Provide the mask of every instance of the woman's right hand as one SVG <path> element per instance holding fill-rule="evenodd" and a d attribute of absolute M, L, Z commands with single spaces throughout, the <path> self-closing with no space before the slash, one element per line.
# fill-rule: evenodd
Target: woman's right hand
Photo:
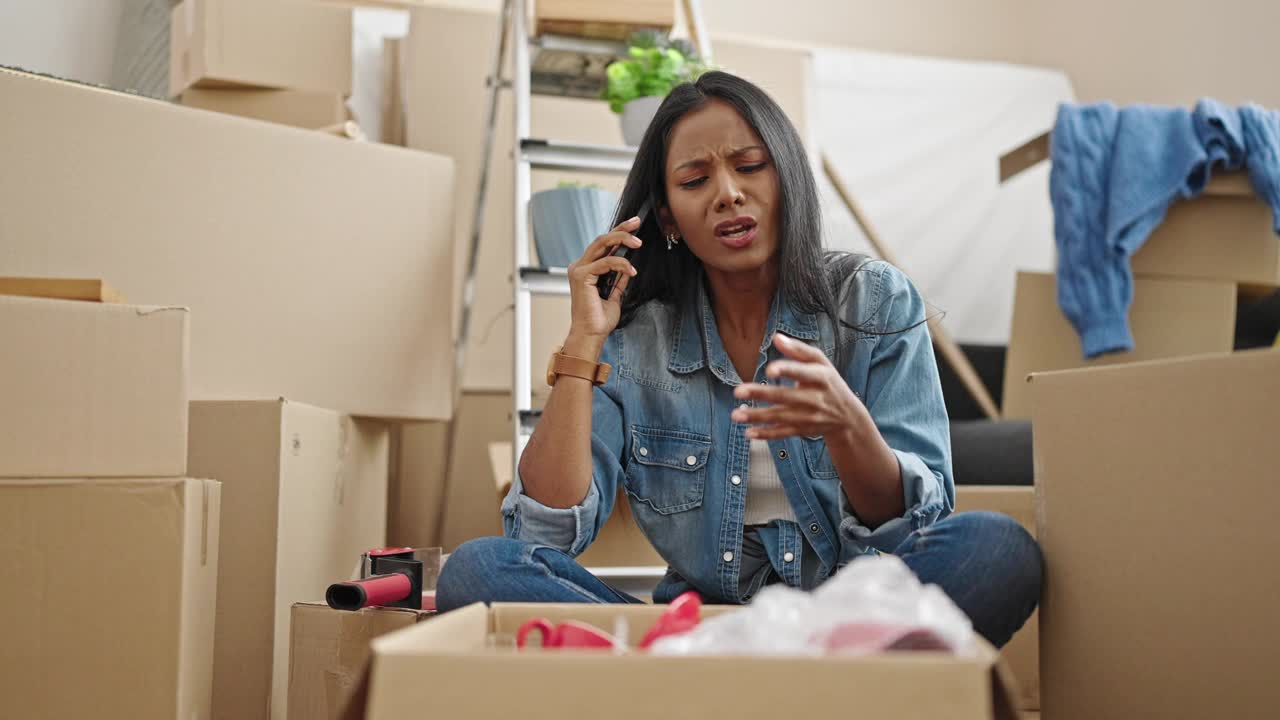
<path fill-rule="evenodd" d="M 582 257 L 568 268 L 571 300 L 571 318 L 570 337 L 602 343 L 618 324 L 621 312 L 621 299 L 631 278 L 635 276 L 637 270 L 625 257 L 613 254 L 620 244 L 635 249 L 642 245 L 642 241 L 632 234 L 639 229 L 641 222 L 637 216 L 617 225 L 612 231 L 599 237 L 589 245 Z M 600 298 L 598 287 L 601 277 L 611 272 L 620 273 L 608 300 Z"/>

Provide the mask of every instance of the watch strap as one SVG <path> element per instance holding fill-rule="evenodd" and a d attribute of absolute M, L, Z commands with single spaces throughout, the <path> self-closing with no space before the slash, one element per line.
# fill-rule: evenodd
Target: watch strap
<path fill-rule="evenodd" d="M 588 360 L 555 352 L 553 356 L 551 369 L 554 376 L 567 375 L 587 380 L 598 386 L 606 383 L 611 371 L 611 366 L 605 363 Z"/>

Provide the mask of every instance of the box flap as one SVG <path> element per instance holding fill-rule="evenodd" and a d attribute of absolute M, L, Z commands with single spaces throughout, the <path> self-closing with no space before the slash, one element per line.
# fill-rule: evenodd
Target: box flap
<path fill-rule="evenodd" d="M 1041 162 L 1048 161 L 1051 155 L 1051 132 L 1046 132 L 999 156 L 999 182 L 1004 183 Z M 1246 172 L 1217 170 L 1203 191 L 1210 195 L 1254 195 L 1254 190 Z"/>
<path fill-rule="evenodd" d="M 999 157 L 999 181 L 1002 183 L 1040 163 L 1049 159 L 1051 148 L 1051 134 L 1047 132 L 1032 139 L 1020 146 L 1004 154 Z"/>

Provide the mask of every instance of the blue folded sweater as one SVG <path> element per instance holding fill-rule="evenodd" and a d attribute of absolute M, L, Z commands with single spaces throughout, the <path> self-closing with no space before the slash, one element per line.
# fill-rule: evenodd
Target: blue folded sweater
<path fill-rule="evenodd" d="M 1110 103 L 1061 106 L 1052 136 L 1050 189 L 1058 254 L 1057 279 L 1059 304 L 1080 335 L 1085 358 L 1134 348 L 1127 317 L 1134 292 L 1129 260 L 1164 217 L 1173 199 L 1199 196 L 1216 167 L 1232 170 L 1247 168 L 1256 193 L 1272 207 L 1276 232 L 1280 234 L 1280 114 L 1250 104 L 1234 110 L 1212 100 L 1201 100 L 1193 110 L 1140 106 L 1118 109 Z"/>

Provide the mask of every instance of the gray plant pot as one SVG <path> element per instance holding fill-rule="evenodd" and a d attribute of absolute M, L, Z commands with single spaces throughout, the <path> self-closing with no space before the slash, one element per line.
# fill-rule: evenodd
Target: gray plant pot
<path fill-rule="evenodd" d="M 535 246 L 541 265 L 549 267 L 565 267 L 579 259 L 591 242 L 609 230 L 618 202 L 617 194 L 602 189 L 581 187 L 564 187 L 535 193 L 531 199 L 530 208 Z"/>
<path fill-rule="evenodd" d="M 646 96 L 631 101 L 625 104 L 621 116 L 622 131 L 625 143 L 630 146 L 638 146 L 657 112 L 664 98 L 655 96 Z"/>

